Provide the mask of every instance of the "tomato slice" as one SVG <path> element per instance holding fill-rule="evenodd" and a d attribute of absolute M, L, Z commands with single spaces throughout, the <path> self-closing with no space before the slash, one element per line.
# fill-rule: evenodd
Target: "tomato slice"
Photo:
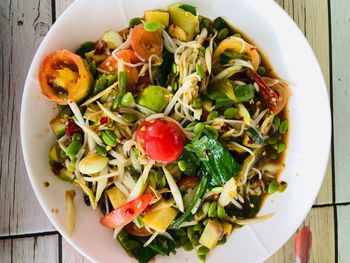
<path fill-rule="evenodd" d="M 185 135 L 181 128 L 177 124 L 173 122 L 162 119 L 158 119 L 147 122 L 145 120 L 138 128 L 136 132 L 136 139 L 139 144 L 144 150 L 148 157 L 158 162 L 165 163 L 169 163 L 174 161 L 178 159 L 182 152 L 185 144 Z"/>
<path fill-rule="evenodd" d="M 67 50 L 58 50 L 48 55 L 43 61 L 39 70 L 39 80 L 41 88 L 45 96 L 56 103 L 63 105 L 67 104 L 70 99 L 77 102 L 88 96 L 93 80 L 93 78 L 90 72 L 86 67 L 81 57 Z"/>
<path fill-rule="evenodd" d="M 146 194 L 142 196 L 133 200 L 114 210 L 107 215 L 102 218 L 100 222 L 103 225 L 109 228 L 115 228 L 122 227 L 128 224 L 139 215 L 143 212 L 153 198 L 153 194 Z"/>
<path fill-rule="evenodd" d="M 154 54 L 158 56 L 162 55 L 163 43 L 162 38 L 162 34 L 160 29 L 156 31 L 152 32 L 145 31 L 144 26 L 143 24 L 138 25 L 132 29 L 130 35 L 131 45 L 133 49 L 138 56 L 145 60 L 148 60 L 150 56 Z"/>
<path fill-rule="evenodd" d="M 127 90 L 132 92 L 133 91 L 138 80 L 138 69 L 135 67 L 125 66 L 125 67 L 127 74 Z M 118 69 L 118 62 L 116 58 L 112 55 L 111 55 L 105 59 L 100 65 L 99 68 L 105 71 L 112 72 L 116 72 Z M 122 59 L 126 62 L 129 63 L 135 64 L 140 62 L 139 60 L 133 51 L 129 49 L 128 49 L 117 51 L 115 55 Z"/>

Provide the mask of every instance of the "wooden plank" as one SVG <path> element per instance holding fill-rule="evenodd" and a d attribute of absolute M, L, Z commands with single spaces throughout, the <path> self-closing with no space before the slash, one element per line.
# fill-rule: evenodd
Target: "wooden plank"
<path fill-rule="evenodd" d="M 42 39 L 51 25 L 51 4 L 50 0 L 35 0 L 29 1 L 11 0 L 2 0 L 0 4 L 1 15 L 0 19 L 1 29 L 0 56 L 1 60 L 0 67 L 0 147 L 1 151 L 0 156 L 0 209 L 1 213 L 0 228 L 0 235 L 17 234 L 40 231 L 39 232 L 52 230 L 54 229 L 40 207 L 34 195 L 25 171 L 20 143 L 19 132 L 20 107 L 23 87 L 25 78 L 34 53 Z"/>
<path fill-rule="evenodd" d="M 334 226 L 333 207 L 325 207 L 321 208 L 313 208 L 310 212 L 303 225 L 309 226 L 312 232 L 312 244 L 310 262 L 334 262 L 335 258 L 335 252 L 334 245 L 335 239 L 334 230 Z M 264 263 L 281 263 L 279 262 L 289 263 L 294 262 L 294 236 L 276 253 L 269 259 Z"/>
<path fill-rule="evenodd" d="M 350 68 L 349 64 L 350 56 L 350 47 L 349 49 L 350 36 L 348 30 L 350 26 L 350 2 L 347 0 L 340 0 L 336 1 L 331 1 L 331 16 L 332 38 L 333 92 L 333 102 L 334 140 L 335 174 L 336 172 L 336 202 L 350 202 L 350 191 L 348 190 L 350 183 L 350 141 L 348 138 L 350 131 L 350 121 L 347 115 L 350 111 L 349 97 L 350 91 L 350 78 L 349 74 Z"/>
<path fill-rule="evenodd" d="M 47 236 L 9 239 L 0 240 L 0 248 L 1 262 L 6 263 L 20 262 L 31 263 L 55 263 L 59 261 L 58 252 L 58 235 L 51 235 Z"/>
<path fill-rule="evenodd" d="M 74 249 L 68 242 L 63 239 L 62 240 L 62 257 L 63 263 L 72 263 L 70 262 L 79 263 L 91 263 L 91 262 Z"/>
<path fill-rule="evenodd" d="M 319 61 L 329 91 L 330 84 L 329 59 L 329 39 L 328 16 L 328 4 L 327 0 L 275 0 L 295 21 L 310 43 Z M 316 201 L 316 204 L 325 204 L 332 203 L 332 176 L 331 161 L 329 161 L 326 175 L 321 189 Z M 350 170 L 350 161 L 349 164 L 349 172 Z"/>
<path fill-rule="evenodd" d="M 65 10 L 66 10 L 69 5 L 75 1 L 73 0 L 56 0 L 56 17 L 58 18 L 64 11 Z"/>
<path fill-rule="evenodd" d="M 338 230 L 338 262 L 341 263 L 346 263 L 350 262 L 350 252 L 349 248 L 350 244 L 350 205 L 346 205 L 348 206 L 338 206 L 337 208 Z"/>

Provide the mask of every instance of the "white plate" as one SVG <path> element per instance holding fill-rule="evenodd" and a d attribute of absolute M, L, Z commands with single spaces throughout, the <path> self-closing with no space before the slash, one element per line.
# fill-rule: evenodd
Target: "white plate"
<path fill-rule="evenodd" d="M 294 23 L 280 7 L 272 0 L 192 0 L 186 2 L 198 7 L 199 13 L 212 18 L 223 16 L 236 27 L 248 35 L 268 57 L 271 63 L 279 75 L 290 82 L 293 94 L 289 103 L 290 115 L 290 135 L 289 146 L 287 150 L 286 167 L 281 178 L 289 183 L 287 190 L 282 194 L 275 194 L 265 202 L 260 214 L 275 212 L 275 216 L 266 222 L 244 227 L 233 234 L 225 245 L 220 246 L 210 253 L 208 262 L 230 259 L 230 262 L 261 262 L 266 259 L 282 246 L 297 229 L 307 214 L 315 199 L 319 190 L 325 173 L 330 147 L 331 125 L 329 101 L 324 80 L 319 66 L 311 48 L 302 34 Z M 143 15 L 145 9 L 165 8 L 174 1 L 154 0 L 143 1 L 133 0 L 76 0 L 54 24 L 41 44 L 34 58 L 26 80 L 22 102 L 21 121 L 21 138 L 26 167 L 35 193 L 41 205 L 51 221 L 68 242 L 89 259 L 96 262 L 134 262 L 116 242 L 112 240 L 112 231 L 99 225 L 100 214 L 84 205 L 80 188 L 76 197 L 77 219 L 76 229 L 71 237 L 67 236 L 65 228 L 65 212 L 64 193 L 66 189 L 74 188 L 71 184 L 61 181 L 54 177 L 48 165 L 47 157 L 48 151 L 54 140 L 54 136 L 50 130 L 48 123 L 55 114 L 53 104 L 41 94 L 37 76 L 40 62 L 51 51 L 64 48 L 75 50 L 83 41 L 99 39 L 105 30 L 118 30 L 126 27 L 130 18 Z M 189 253 L 179 250 L 175 257 L 158 257 L 157 262 L 191 262 L 196 259 L 195 253 Z M 42 185 L 45 180 L 51 184 L 47 189 Z M 52 208 L 58 208 L 59 214 L 52 213 Z"/>

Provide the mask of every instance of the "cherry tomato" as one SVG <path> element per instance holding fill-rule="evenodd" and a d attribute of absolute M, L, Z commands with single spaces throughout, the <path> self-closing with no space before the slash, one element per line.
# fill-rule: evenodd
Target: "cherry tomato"
<path fill-rule="evenodd" d="M 178 159 L 182 152 L 185 144 L 185 134 L 179 126 L 173 122 L 162 119 L 157 119 L 148 122 L 144 121 L 138 128 L 136 132 L 136 137 L 137 141 L 145 151 L 148 157 L 156 161 L 163 163 L 169 163 L 174 161 Z"/>
<path fill-rule="evenodd" d="M 132 49 L 136 52 L 138 56 L 146 60 L 148 60 L 149 57 L 154 54 L 158 56 L 160 56 L 162 52 L 163 46 L 161 31 L 159 30 L 152 32 L 145 31 L 144 26 L 143 24 L 139 24 L 131 30 L 130 37 Z"/>
<path fill-rule="evenodd" d="M 89 93 L 93 78 L 90 72 L 86 67 L 81 57 L 67 50 L 58 50 L 48 55 L 43 61 L 39 70 L 39 80 L 41 88 L 45 96 L 58 104 L 64 105 L 68 103 L 69 99 L 77 102 L 86 97 Z"/>
<path fill-rule="evenodd" d="M 195 176 L 185 176 L 187 177 L 182 177 L 179 182 L 178 185 L 180 189 L 195 188 L 200 182 L 200 181 L 199 177 Z"/>
<path fill-rule="evenodd" d="M 100 223 L 105 226 L 109 228 L 115 228 L 124 226 L 128 224 L 145 210 L 145 209 L 149 204 L 153 197 L 153 195 L 151 194 L 146 194 L 129 202 L 114 210 L 107 215 L 101 219 Z"/>
<path fill-rule="evenodd" d="M 135 67 L 124 66 L 127 72 L 127 90 L 129 91 L 133 91 L 138 80 L 138 69 Z M 116 58 L 112 55 L 111 55 L 105 59 L 100 65 L 99 68 L 106 71 L 111 72 L 116 72 L 118 69 L 118 62 Z M 115 55 L 124 60 L 125 62 L 135 64 L 140 62 L 133 50 L 127 49 L 126 50 L 122 50 L 118 51 Z"/>
<path fill-rule="evenodd" d="M 125 228 L 128 233 L 135 236 L 145 237 L 150 236 L 153 234 L 147 230 L 145 227 L 139 228 L 133 223 L 131 223 L 127 225 L 126 226 Z"/>

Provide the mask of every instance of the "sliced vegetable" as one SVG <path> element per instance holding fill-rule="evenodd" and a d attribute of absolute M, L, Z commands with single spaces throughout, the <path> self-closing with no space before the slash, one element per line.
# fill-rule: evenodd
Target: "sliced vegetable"
<path fill-rule="evenodd" d="M 110 213 L 101 219 L 100 223 L 105 226 L 111 228 L 116 228 L 124 226 L 129 223 L 139 215 L 143 212 L 153 198 L 153 194 L 146 194 L 129 202 L 114 210 Z"/>
<path fill-rule="evenodd" d="M 177 210 L 171 207 L 167 207 L 162 209 L 152 210 L 146 213 L 143 218 L 144 223 L 151 228 L 159 232 L 165 232 L 166 230 L 173 221 L 175 218 L 178 212 Z"/>
<path fill-rule="evenodd" d="M 185 142 L 185 135 L 181 128 L 177 124 L 173 122 L 162 119 L 158 119 L 147 122 L 147 120 L 140 124 L 136 132 L 136 139 L 138 143 L 144 150 L 149 158 L 156 161 L 163 163 L 169 163 L 175 161 L 181 154 L 183 150 Z"/>
<path fill-rule="evenodd" d="M 233 177 L 225 183 L 224 186 L 222 193 L 221 193 L 218 201 L 219 205 L 223 207 L 227 206 L 230 202 L 237 194 L 237 187 L 236 182 L 234 177 Z"/>
<path fill-rule="evenodd" d="M 81 45 L 76 51 L 75 53 L 80 56 L 80 57 L 85 58 L 85 53 L 89 52 L 93 50 L 94 50 L 95 46 L 95 43 L 91 41 L 87 41 L 82 44 Z"/>
<path fill-rule="evenodd" d="M 154 55 L 159 56 L 162 54 L 163 44 L 161 32 L 161 30 L 159 29 L 153 32 L 150 32 L 146 31 L 143 24 L 141 24 L 136 26 L 131 30 L 130 37 L 131 41 L 131 45 L 133 49 L 138 55 L 140 57 L 145 60 L 148 60 L 151 55 Z"/>
<path fill-rule="evenodd" d="M 106 189 L 106 193 L 114 209 L 116 209 L 120 207 L 126 203 L 127 199 L 127 198 L 123 192 L 118 188 L 117 187 L 113 187 L 107 190 Z"/>
<path fill-rule="evenodd" d="M 45 96 L 56 103 L 63 105 L 67 104 L 70 99 L 77 102 L 85 98 L 89 93 L 93 78 L 90 72 L 84 63 L 83 59 L 79 56 L 67 50 L 58 50 L 48 55 L 43 61 L 39 70 L 39 80 L 41 88 Z"/>
<path fill-rule="evenodd" d="M 223 227 L 221 223 L 219 221 L 215 220 L 209 220 L 199 240 L 199 243 L 209 249 L 213 249 L 217 244 L 217 243 L 221 237 L 223 232 Z"/>
<path fill-rule="evenodd" d="M 175 4 L 168 7 L 168 10 L 170 14 L 170 21 L 177 26 L 179 26 L 186 34 L 186 41 L 188 41 L 193 40 L 194 36 L 198 34 L 199 32 L 199 23 L 198 16 L 189 11 L 193 11 L 193 8 L 185 10 L 186 8 L 184 4 Z"/>
<path fill-rule="evenodd" d="M 244 105 L 245 104 L 239 103 L 241 104 L 237 104 L 238 114 L 240 117 L 245 123 L 245 124 L 250 125 L 251 121 L 251 119 L 250 115 L 248 111 Z"/>
<path fill-rule="evenodd" d="M 52 130 L 58 139 L 59 138 L 66 134 L 66 124 L 59 118 L 54 118 L 56 119 L 52 119 L 49 124 L 50 124 Z"/>
<path fill-rule="evenodd" d="M 97 154 L 90 154 L 85 157 L 79 162 L 78 167 L 79 171 L 84 174 L 93 174 L 97 173 L 101 171 L 105 168 L 107 164 L 109 159 L 107 157 L 103 157 Z"/>
<path fill-rule="evenodd" d="M 168 12 L 160 11 L 145 11 L 145 20 L 146 22 L 150 21 L 154 21 L 158 22 L 162 24 L 166 27 L 168 27 L 169 23 L 169 14 Z"/>
<path fill-rule="evenodd" d="M 66 190 L 65 193 L 66 214 L 66 229 L 69 236 L 71 236 L 74 230 L 75 226 L 75 219 L 76 221 L 75 214 L 75 209 L 74 205 L 75 191 L 73 190 Z"/>
<path fill-rule="evenodd" d="M 151 85 L 144 89 L 140 95 L 137 99 L 137 103 L 142 106 L 146 107 L 152 110 L 152 111 L 159 112 L 163 111 L 164 109 L 168 104 L 171 98 L 171 92 L 167 89 L 161 86 L 153 86 Z"/>
<path fill-rule="evenodd" d="M 194 153 L 186 150 L 187 149 L 184 149 L 182 154 L 179 159 L 179 161 L 183 160 L 186 161 L 186 168 L 183 172 L 185 175 L 192 176 L 196 175 L 197 171 L 199 168 L 199 163 L 198 159 Z M 202 123 L 200 123 L 202 127 L 199 128 L 196 123 L 195 129 L 197 125 L 197 129 L 199 130 L 200 128 L 203 132 L 204 128 L 204 124 Z M 200 131 L 199 135 L 201 133 Z M 197 133 L 199 132 L 198 130 Z"/>
<path fill-rule="evenodd" d="M 118 33 L 114 31 L 108 31 L 106 32 L 105 32 L 102 38 L 108 45 L 108 48 L 111 49 L 115 49 L 120 46 L 123 42 L 123 40 L 122 36 Z"/>
<path fill-rule="evenodd" d="M 146 21 L 148 22 L 144 23 L 144 27 L 145 31 L 150 32 L 154 32 L 160 29 L 161 27 L 161 23 L 156 21 Z"/>
<path fill-rule="evenodd" d="M 178 208 L 181 212 L 184 212 L 184 207 L 182 197 L 179 189 L 176 183 L 176 182 L 171 174 L 168 169 L 163 166 L 162 168 L 169 186 L 174 199 L 176 204 Z"/>
<path fill-rule="evenodd" d="M 247 84 L 245 85 L 239 85 L 235 86 L 234 91 L 235 94 L 237 98 L 236 101 L 240 103 L 244 102 L 248 102 L 254 98 L 254 94 L 255 90 L 254 86 L 251 84 Z"/>
<path fill-rule="evenodd" d="M 182 223 L 188 220 L 191 216 L 192 209 L 197 205 L 197 203 L 201 201 L 207 189 L 208 185 L 208 178 L 206 177 L 202 177 L 199 185 L 191 201 L 185 210 L 184 213 L 171 224 L 171 227 L 175 228 L 179 228 Z"/>

